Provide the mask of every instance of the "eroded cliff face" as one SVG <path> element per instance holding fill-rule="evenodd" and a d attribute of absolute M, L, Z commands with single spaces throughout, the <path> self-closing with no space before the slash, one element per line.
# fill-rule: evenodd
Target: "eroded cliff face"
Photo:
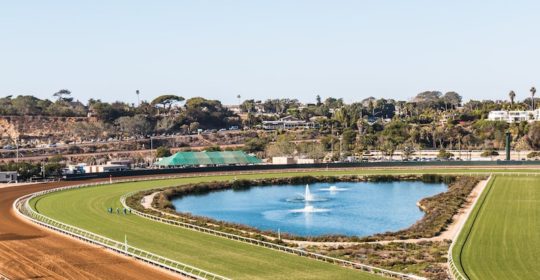
<path fill-rule="evenodd" d="M 95 121 L 93 118 L 79 117 L 59 117 L 37 116 L 2 116 L 0 119 L 0 136 L 3 142 L 9 142 L 15 139 L 19 139 L 23 142 L 46 143 L 52 141 L 56 141 L 59 139 L 68 139 L 76 137 L 74 126 L 81 123 L 87 123 Z"/>

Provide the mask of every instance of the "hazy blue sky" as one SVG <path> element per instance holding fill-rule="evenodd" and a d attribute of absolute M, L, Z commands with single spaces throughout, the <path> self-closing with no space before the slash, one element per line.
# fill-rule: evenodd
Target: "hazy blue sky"
<path fill-rule="evenodd" d="M 75 98 L 85 101 L 92 97 L 110 101 L 118 99 L 131 102 L 136 102 L 135 90 L 140 88 L 142 99 L 151 99 L 160 94 L 173 93 L 187 97 L 200 96 L 219 99 L 228 104 L 237 102 L 236 97 L 261 99 L 283 97 L 314 101 L 315 95 L 343 97 L 348 102 L 371 96 L 400 99 L 408 99 L 423 90 L 457 91 L 467 99 L 507 98 L 508 90 L 515 90 L 519 99 L 523 99 L 532 85 L 540 86 L 540 1 L 449 1 L 420 0 L 394 1 L 285 0 L 205 1 L 137 1 L 133 0 L 83 1 L 12 1 L 0 0 L 0 96 L 26 94 L 50 98 L 52 93 L 62 88 L 71 89 Z"/>

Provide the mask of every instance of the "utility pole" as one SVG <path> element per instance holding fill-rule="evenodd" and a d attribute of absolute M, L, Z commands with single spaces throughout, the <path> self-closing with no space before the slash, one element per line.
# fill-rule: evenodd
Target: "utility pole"
<path fill-rule="evenodd" d="M 334 156 L 334 148 L 333 133 L 333 124 L 331 124 L 331 136 L 332 134 L 331 143 L 331 160 L 333 160 Z"/>
<path fill-rule="evenodd" d="M 153 164 L 155 160 L 153 148 L 153 138 L 154 137 L 150 136 L 150 142 L 151 146 L 150 147 L 152 159 L 152 164 Z"/>
<path fill-rule="evenodd" d="M 138 90 L 136 90 L 136 93 L 138 102 L 138 106 L 140 106 L 140 99 L 139 94 L 140 96 L 140 91 Z"/>
<path fill-rule="evenodd" d="M 19 146 L 18 142 L 19 138 L 18 135 L 16 139 L 15 138 L 16 150 L 16 161 L 18 164 L 19 160 Z"/>

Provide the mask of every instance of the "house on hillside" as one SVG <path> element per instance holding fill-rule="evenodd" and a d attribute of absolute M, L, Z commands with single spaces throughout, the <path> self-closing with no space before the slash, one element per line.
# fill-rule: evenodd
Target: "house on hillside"
<path fill-rule="evenodd" d="M 268 130 L 284 129 L 305 128 L 313 128 L 315 127 L 315 123 L 310 121 L 308 122 L 309 121 L 300 120 L 291 116 L 288 116 L 275 121 L 263 121 L 262 128 Z"/>
<path fill-rule="evenodd" d="M 489 112 L 488 116 L 488 120 L 493 121 L 503 121 L 509 123 L 516 123 L 525 121 L 530 122 L 536 121 L 540 121 L 540 109 L 532 111 L 493 111 Z"/>

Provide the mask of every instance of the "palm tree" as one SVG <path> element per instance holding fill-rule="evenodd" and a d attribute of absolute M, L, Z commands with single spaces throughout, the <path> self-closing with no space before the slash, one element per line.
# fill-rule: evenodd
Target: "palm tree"
<path fill-rule="evenodd" d="M 536 91 L 535 87 L 531 87 L 530 91 L 531 93 L 531 98 L 532 110 L 534 110 L 534 98 Z"/>
<path fill-rule="evenodd" d="M 509 96 L 511 104 L 511 107 L 513 107 L 514 101 L 516 95 L 514 91 L 513 90 L 509 92 Z"/>

